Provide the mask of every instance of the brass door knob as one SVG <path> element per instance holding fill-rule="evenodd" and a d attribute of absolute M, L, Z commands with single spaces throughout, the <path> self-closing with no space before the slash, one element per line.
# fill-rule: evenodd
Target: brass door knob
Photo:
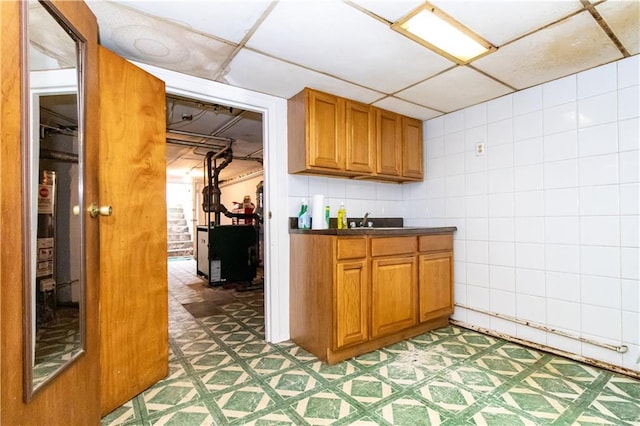
<path fill-rule="evenodd" d="M 112 214 L 112 207 L 110 206 L 97 206 L 96 204 L 92 204 L 89 209 L 90 216 L 95 219 L 98 215 L 103 216 L 111 216 Z"/>

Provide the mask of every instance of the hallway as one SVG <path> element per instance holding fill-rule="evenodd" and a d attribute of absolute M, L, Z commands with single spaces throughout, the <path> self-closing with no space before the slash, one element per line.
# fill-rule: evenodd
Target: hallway
<path fill-rule="evenodd" d="M 640 425 L 640 381 L 456 327 L 443 328 L 333 366 L 328 366 L 292 343 L 269 344 L 264 342 L 263 292 L 239 292 L 208 287 L 195 275 L 196 265 L 194 260 L 170 260 L 169 265 L 170 375 L 104 418 L 103 425 L 321 425 L 460 425 L 483 424 L 500 426 L 549 424 L 568 425 Z"/>

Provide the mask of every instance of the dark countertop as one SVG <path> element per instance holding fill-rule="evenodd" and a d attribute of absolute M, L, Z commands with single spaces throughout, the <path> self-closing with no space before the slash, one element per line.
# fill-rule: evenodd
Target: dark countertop
<path fill-rule="evenodd" d="M 385 236 L 408 235 L 417 235 L 440 234 L 452 233 L 457 230 L 457 227 L 394 227 L 390 228 L 380 227 L 378 228 L 372 227 L 370 228 L 340 229 L 333 228 L 320 230 L 290 228 L 289 233 L 294 234 L 323 235 L 354 236 L 361 235 L 376 236 L 380 235 Z"/>

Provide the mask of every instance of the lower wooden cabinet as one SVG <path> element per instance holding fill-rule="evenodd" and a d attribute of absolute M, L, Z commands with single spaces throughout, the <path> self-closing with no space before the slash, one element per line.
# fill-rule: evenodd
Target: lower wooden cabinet
<path fill-rule="evenodd" d="M 375 338 L 407 329 L 417 323 L 417 263 L 415 257 L 401 257 L 397 258 L 372 259 L 371 300 L 371 337 Z"/>
<path fill-rule="evenodd" d="M 300 346 L 330 364 L 362 354 L 445 325 L 453 311 L 452 234 L 397 236 L 383 237 L 370 235 L 353 237 L 303 233 L 291 234 L 290 309 L 291 339 Z"/>
<path fill-rule="evenodd" d="M 452 252 L 444 252 L 442 253 L 428 254 L 419 256 L 419 281 L 420 321 L 427 321 L 440 316 L 450 314 L 453 310 L 453 286 L 448 283 L 452 283 L 453 267 L 453 257 Z"/>
<path fill-rule="evenodd" d="M 338 262 L 337 267 L 334 300 L 334 317 L 333 324 L 334 330 L 333 349 L 338 349 L 353 344 L 368 341 L 369 296 L 368 271 L 366 260 L 352 262 Z"/>

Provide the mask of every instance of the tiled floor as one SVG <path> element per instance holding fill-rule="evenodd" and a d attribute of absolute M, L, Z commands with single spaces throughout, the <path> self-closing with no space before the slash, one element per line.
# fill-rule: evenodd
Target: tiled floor
<path fill-rule="evenodd" d="M 262 341 L 264 326 L 262 294 L 208 288 L 194 276 L 194 261 L 173 261 L 169 263 L 170 295 L 170 375 L 104 418 L 103 425 L 308 425 L 500 425 L 640 425 L 640 382 L 632 379 L 456 327 L 447 327 L 330 367 L 292 343 L 269 344 Z"/>

